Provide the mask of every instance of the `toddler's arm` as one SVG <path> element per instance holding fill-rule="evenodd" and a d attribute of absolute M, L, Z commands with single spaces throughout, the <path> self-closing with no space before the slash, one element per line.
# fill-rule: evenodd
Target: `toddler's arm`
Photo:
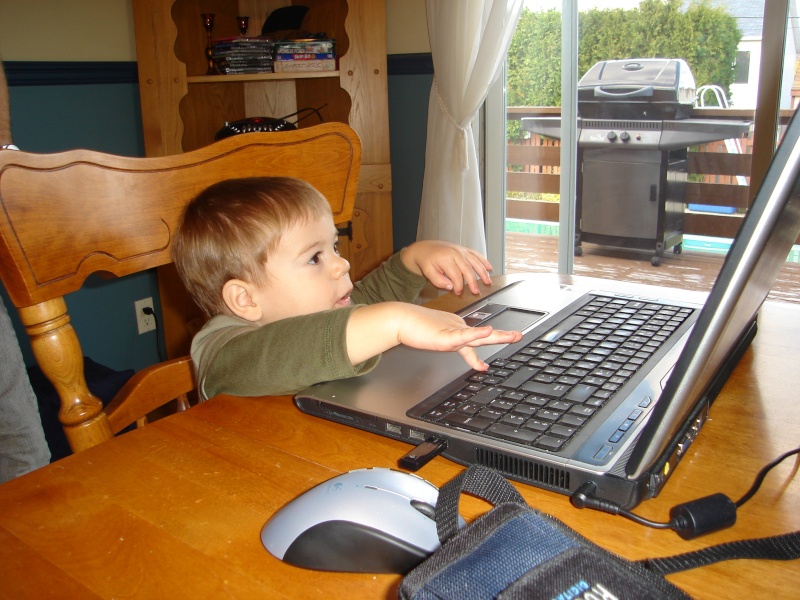
<path fill-rule="evenodd" d="M 465 286 L 474 294 L 479 294 L 477 278 L 487 285 L 492 285 L 489 273 L 493 268 L 485 257 L 476 251 L 450 242 L 426 240 L 413 243 L 401 251 L 401 257 L 406 267 L 414 273 L 425 276 L 437 288 L 452 291 L 457 295 L 461 294 Z"/>
<path fill-rule="evenodd" d="M 385 302 L 361 307 L 353 311 L 348 322 L 346 337 L 347 350 L 351 363 L 355 365 L 400 344 L 420 349 L 439 351 L 457 351 L 472 368 L 481 371 L 486 370 L 489 366 L 477 356 L 474 347 L 485 345 L 512 343 L 521 340 L 521 332 L 496 330 L 490 326 L 470 327 L 458 315 L 400 302 Z"/>

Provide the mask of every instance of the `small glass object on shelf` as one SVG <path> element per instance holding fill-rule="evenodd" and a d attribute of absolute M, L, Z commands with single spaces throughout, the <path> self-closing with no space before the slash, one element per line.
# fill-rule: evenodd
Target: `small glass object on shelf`
<path fill-rule="evenodd" d="M 201 15 L 204 27 L 207 33 L 207 42 L 205 52 L 207 63 L 207 75 L 217 74 L 218 72 L 213 56 L 213 50 L 212 33 L 214 26 L 215 13 L 202 13 Z"/>
<path fill-rule="evenodd" d="M 237 22 L 238 26 L 241 36 L 246 36 L 247 34 L 249 23 L 249 16 L 237 16 Z"/>

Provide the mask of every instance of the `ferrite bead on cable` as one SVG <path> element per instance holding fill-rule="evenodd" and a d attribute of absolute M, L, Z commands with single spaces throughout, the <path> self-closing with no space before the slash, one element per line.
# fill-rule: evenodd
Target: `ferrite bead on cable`
<path fill-rule="evenodd" d="M 684 539 L 689 539 L 734 525 L 736 521 L 736 504 L 724 494 L 717 493 L 712 495 L 698 499 L 673 507 L 670 512 L 670 519 L 674 526 L 674 530 Z"/>

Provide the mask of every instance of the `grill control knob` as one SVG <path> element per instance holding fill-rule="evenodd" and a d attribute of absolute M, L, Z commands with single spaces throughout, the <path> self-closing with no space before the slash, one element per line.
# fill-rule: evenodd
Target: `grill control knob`
<path fill-rule="evenodd" d="M 607 135 L 607 139 L 612 142 L 613 142 L 616 140 L 617 136 L 617 134 L 613 131 L 609 131 Z"/>
<path fill-rule="evenodd" d="M 629 142 L 630 140 L 630 136 L 628 132 L 622 132 L 620 135 L 620 140 L 623 142 Z"/>

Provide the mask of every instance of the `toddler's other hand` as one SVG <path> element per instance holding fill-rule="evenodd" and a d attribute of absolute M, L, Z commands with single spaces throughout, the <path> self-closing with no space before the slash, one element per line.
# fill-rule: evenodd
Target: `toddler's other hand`
<path fill-rule="evenodd" d="M 416 242 L 404 249 L 401 256 L 405 265 L 413 272 L 423 275 L 437 288 L 454 292 L 456 295 L 460 295 L 466 286 L 473 294 L 479 294 L 478 278 L 486 285 L 491 285 L 491 279 L 489 273 L 493 268 L 486 257 L 473 250 L 451 242 L 426 240 Z"/>

